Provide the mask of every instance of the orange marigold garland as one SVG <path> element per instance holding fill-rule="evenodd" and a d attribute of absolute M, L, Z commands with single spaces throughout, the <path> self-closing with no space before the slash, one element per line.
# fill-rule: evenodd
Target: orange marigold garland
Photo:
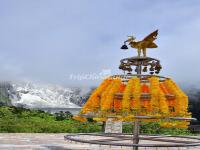
<path fill-rule="evenodd" d="M 96 111 L 97 108 L 98 110 L 100 102 L 100 97 L 101 93 L 105 90 L 112 81 L 114 79 L 108 78 L 104 80 L 101 84 L 92 94 L 86 103 L 83 107 L 80 112 L 80 114 L 85 114 L 89 112 L 93 112 Z"/>
<path fill-rule="evenodd" d="M 163 115 L 167 115 L 169 112 L 169 110 L 167 100 L 165 95 L 161 88 L 159 88 L 159 101 L 160 111 Z"/>
<path fill-rule="evenodd" d="M 149 93 L 150 91 L 149 92 L 149 87 L 145 84 L 144 83 L 141 87 L 142 89 L 142 93 Z"/>
<path fill-rule="evenodd" d="M 112 81 L 104 90 L 101 95 L 100 100 L 100 108 L 102 112 L 105 111 L 105 106 L 106 108 L 105 104 L 106 105 L 108 99 L 107 98 L 109 92 L 113 86 L 114 82 L 113 79 Z"/>
<path fill-rule="evenodd" d="M 105 91 L 106 92 L 103 92 L 101 100 L 101 110 L 104 111 L 110 111 L 114 109 L 114 95 L 119 89 L 121 82 L 121 80 L 117 78 L 118 79 L 113 79 L 112 83 L 109 86 Z"/>
<path fill-rule="evenodd" d="M 130 122 L 134 122 L 132 121 L 138 120 L 134 118 L 134 115 L 128 115 L 124 117 L 123 116 L 123 121 Z"/>
<path fill-rule="evenodd" d="M 107 120 L 107 118 L 94 118 L 92 119 L 98 122 L 106 122 Z"/>
<path fill-rule="evenodd" d="M 130 96 L 131 96 L 134 85 L 134 78 L 133 78 L 129 80 L 124 91 L 122 101 L 122 111 L 125 112 L 129 112 L 130 110 L 131 103 L 131 99 Z"/>
<path fill-rule="evenodd" d="M 171 79 L 166 79 L 168 80 L 164 80 L 166 81 L 164 82 L 166 86 L 170 91 L 173 95 L 174 94 L 176 98 L 175 99 L 175 111 L 177 115 L 182 116 L 187 116 L 189 115 L 188 110 L 188 98 L 181 90 Z"/>
<path fill-rule="evenodd" d="M 176 121 L 172 120 L 174 121 L 164 121 L 160 122 L 160 126 L 164 128 L 178 128 L 187 129 L 189 124 L 191 123 L 187 121 Z"/>
<path fill-rule="evenodd" d="M 87 122 L 87 119 L 83 117 L 79 116 L 74 116 L 73 119 L 81 122 Z"/>
<path fill-rule="evenodd" d="M 122 107 L 122 100 L 118 98 L 114 98 L 114 111 L 116 112 L 120 112 L 120 111 Z M 122 82 L 119 88 L 118 93 L 123 93 L 125 89 L 126 85 L 123 83 Z"/>
<path fill-rule="evenodd" d="M 160 87 L 161 89 L 164 93 L 165 94 L 170 94 L 168 90 L 166 88 L 164 83 L 160 83 Z"/>
<path fill-rule="evenodd" d="M 132 93 L 132 94 L 134 98 L 134 106 L 133 110 L 135 111 L 138 116 L 141 110 L 140 98 L 141 94 L 141 89 L 140 78 L 133 78 L 134 89 Z"/>
<path fill-rule="evenodd" d="M 143 114 L 144 115 L 148 112 L 150 112 L 149 105 L 149 100 L 147 99 L 141 99 L 141 111 Z M 150 90 L 149 92 L 149 87 L 145 82 L 143 85 L 142 83 L 141 90 L 142 90 L 141 93 L 148 94 L 149 94 Z"/>
<path fill-rule="evenodd" d="M 190 114 L 189 112 L 188 114 L 188 98 L 181 90 L 171 79 L 168 79 L 164 81 L 164 83 L 167 88 L 170 92 L 170 93 L 175 95 L 175 101 L 174 106 L 175 104 L 175 110 L 176 116 L 179 115 L 177 116 L 186 117 L 191 117 Z M 188 125 L 191 123 L 187 121 L 174 121 L 176 122 L 161 123 L 161 126 L 165 125 L 163 126 L 167 127 L 165 126 L 171 127 L 184 128 L 188 128 Z M 173 126 L 170 126 L 170 124 L 173 124 Z"/>
<path fill-rule="evenodd" d="M 150 84 L 151 101 L 150 104 L 151 102 L 151 110 L 152 114 L 158 114 L 159 110 L 159 102 L 158 100 L 159 96 L 158 98 L 159 90 L 159 79 L 156 77 L 154 76 L 149 78 Z"/>

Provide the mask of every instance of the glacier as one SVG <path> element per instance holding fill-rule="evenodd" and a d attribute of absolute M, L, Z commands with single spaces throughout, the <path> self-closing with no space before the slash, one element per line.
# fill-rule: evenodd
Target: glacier
<path fill-rule="evenodd" d="M 84 88 L 71 88 L 65 87 L 58 85 L 45 84 L 33 83 L 11 83 L 11 86 L 9 86 L 8 91 L 9 99 L 11 99 L 11 101 L 12 105 L 17 106 L 21 106 L 29 108 L 80 108 L 86 101 L 90 94 L 91 90 L 91 88 L 86 89 Z"/>

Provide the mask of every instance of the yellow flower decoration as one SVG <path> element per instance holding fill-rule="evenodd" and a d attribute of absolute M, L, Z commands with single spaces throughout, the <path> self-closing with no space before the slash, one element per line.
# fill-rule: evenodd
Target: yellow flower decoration
<path fill-rule="evenodd" d="M 92 119 L 98 122 L 103 122 L 107 121 L 107 118 L 94 118 Z"/>
<path fill-rule="evenodd" d="M 134 85 L 134 78 L 133 78 L 129 80 L 127 84 L 123 94 L 122 105 L 122 111 L 125 112 L 129 112 L 130 110 L 131 104 L 131 100 L 130 96 L 131 96 Z"/>
<path fill-rule="evenodd" d="M 150 84 L 151 101 L 150 104 L 151 102 L 151 111 L 154 115 L 155 114 L 159 112 L 159 100 L 158 102 L 159 94 L 159 79 L 157 77 L 153 76 L 154 77 L 149 78 Z"/>
<path fill-rule="evenodd" d="M 87 122 L 87 119 L 83 117 L 79 116 L 74 116 L 73 119 L 81 122 Z"/>
<path fill-rule="evenodd" d="M 159 90 L 159 100 L 160 112 L 165 115 L 169 114 L 169 107 L 168 106 L 166 97 L 164 93 L 161 89 L 160 87 Z"/>
<path fill-rule="evenodd" d="M 164 82 L 167 88 L 169 89 L 171 93 L 175 95 L 175 111 L 177 115 L 181 116 L 185 117 L 183 116 L 187 116 L 189 115 L 188 110 L 188 98 L 175 83 L 170 79 L 166 80 L 164 81 L 166 82 Z"/>
<path fill-rule="evenodd" d="M 114 95 L 119 89 L 121 82 L 121 80 L 119 79 L 113 79 L 113 80 L 109 86 L 107 87 L 109 88 L 106 88 L 101 97 L 101 110 L 104 111 L 110 111 L 114 109 Z"/>
<path fill-rule="evenodd" d="M 98 109 L 100 105 L 100 96 L 103 91 L 109 86 L 113 79 L 109 78 L 107 79 L 105 79 L 102 83 L 92 94 L 86 103 L 83 107 L 80 112 L 80 114 L 85 114 L 91 112 L 96 112 Z"/>
<path fill-rule="evenodd" d="M 134 102 L 134 110 L 137 112 L 135 113 L 139 115 L 141 110 L 141 105 L 140 101 L 141 93 L 141 89 L 140 78 L 133 78 L 134 87 L 133 85 L 134 89 L 133 91 L 132 94 L 133 92 Z"/>

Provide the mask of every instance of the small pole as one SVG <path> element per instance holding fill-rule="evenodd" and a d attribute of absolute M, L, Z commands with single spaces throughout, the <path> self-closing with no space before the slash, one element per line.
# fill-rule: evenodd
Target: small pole
<path fill-rule="evenodd" d="M 106 124 L 104 120 L 102 123 L 102 132 L 105 133 L 105 126 Z"/>
<path fill-rule="evenodd" d="M 138 61 L 138 65 L 137 68 L 138 66 L 137 70 L 137 74 L 141 75 L 142 73 L 142 62 L 140 61 Z"/>
<path fill-rule="evenodd" d="M 140 125 L 138 120 L 137 119 L 134 123 L 133 128 L 133 144 L 138 144 L 139 142 L 139 133 L 140 127 L 139 129 Z M 138 65 L 137 68 L 138 66 L 137 70 L 137 74 L 141 75 L 142 73 L 142 61 L 138 61 Z M 133 147 L 133 150 L 137 150 L 140 148 L 136 147 Z"/>
<path fill-rule="evenodd" d="M 135 121 L 133 127 L 133 144 L 138 144 L 139 142 L 139 121 Z M 133 150 L 138 150 L 138 147 L 133 147 Z"/>

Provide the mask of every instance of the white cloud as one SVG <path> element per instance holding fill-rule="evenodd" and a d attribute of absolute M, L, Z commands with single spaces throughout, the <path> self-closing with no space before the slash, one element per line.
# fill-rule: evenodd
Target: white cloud
<path fill-rule="evenodd" d="M 199 81 L 198 75 L 200 72 L 197 65 L 200 64 L 200 59 L 198 59 L 200 46 L 198 39 L 200 31 L 200 17 L 196 14 L 200 14 L 200 3 L 197 1 L 189 1 L 185 0 L 179 1 L 150 1 L 146 0 L 140 1 L 125 0 L 115 1 L 114 0 L 108 1 L 83 1 L 79 0 L 75 1 L 67 1 L 63 0 L 55 1 L 29 1 L 23 0 L 17 1 L 10 1 L 2 0 L 0 3 L 0 50 L 1 48 L 0 56 L 6 61 L 1 61 L 0 68 L 3 75 L 9 77 L 9 74 L 13 74 L 13 77 L 17 79 L 22 78 L 67 84 L 98 84 L 100 80 L 89 83 L 85 83 L 79 82 L 75 83 L 67 80 L 66 75 L 95 72 L 107 68 L 112 70 L 112 73 L 123 73 L 118 70 L 119 60 L 124 57 L 128 57 L 137 54 L 132 50 L 125 52 L 121 51 L 120 47 L 127 35 L 134 34 L 138 40 L 142 38 L 155 29 L 159 29 L 159 35 L 157 41 L 159 48 L 148 51 L 148 55 L 160 58 L 164 67 L 161 73 L 164 75 L 171 76 L 176 80 L 181 82 L 185 80 L 194 84 Z M 9 71 L 5 71 L 2 66 L 6 66 Z M 7 56 L 9 56 L 9 60 L 6 60 Z"/>

